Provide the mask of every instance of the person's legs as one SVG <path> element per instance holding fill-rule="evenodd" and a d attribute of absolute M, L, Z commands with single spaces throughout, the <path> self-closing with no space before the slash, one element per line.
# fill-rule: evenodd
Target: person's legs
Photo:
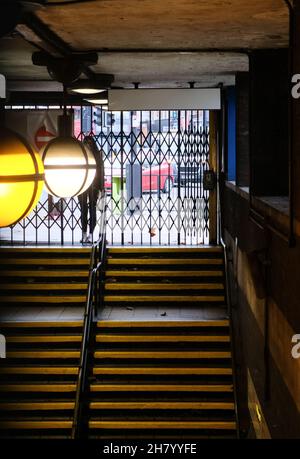
<path fill-rule="evenodd" d="M 82 234 L 82 238 L 80 242 L 87 242 L 87 231 L 88 217 L 87 219 L 88 213 L 88 204 L 87 202 L 88 196 L 87 192 L 85 192 L 78 196 L 79 204 L 80 204 L 81 216 Z"/>
<path fill-rule="evenodd" d="M 89 212 L 90 218 L 89 223 L 90 229 L 90 233 L 88 238 L 89 242 L 93 242 L 93 233 L 96 225 L 97 219 L 97 214 L 96 216 L 97 210 L 97 203 L 99 192 L 98 190 L 93 188 L 94 187 L 90 187 L 89 192 Z"/>

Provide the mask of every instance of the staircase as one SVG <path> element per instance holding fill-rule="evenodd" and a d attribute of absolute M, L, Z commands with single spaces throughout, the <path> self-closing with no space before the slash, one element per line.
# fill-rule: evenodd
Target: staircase
<path fill-rule="evenodd" d="M 82 333 L 82 322 L 58 321 L 53 322 L 37 320 L 39 310 L 44 311 L 50 316 L 53 309 L 62 311 L 66 308 L 85 306 L 90 254 L 90 249 L 39 248 L 0 248 L 0 309 L 2 316 L 0 331 L 6 338 L 7 346 L 7 359 L 1 359 L 0 365 L 0 436 L 7 438 L 67 438 L 71 437 Z M 9 309 L 18 311 L 21 307 L 23 318 L 27 310 L 29 321 L 24 322 L 10 321 Z"/>
<path fill-rule="evenodd" d="M 155 311 L 162 307 L 166 314 L 142 321 L 141 315 L 133 320 L 103 320 L 98 322 L 95 335 L 92 367 L 89 380 L 89 394 L 87 420 L 89 437 L 118 439 L 131 438 L 235 438 L 237 430 L 236 424 L 229 323 L 224 312 L 225 299 L 224 290 L 223 256 L 220 247 L 194 249 L 158 248 L 112 248 L 108 250 L 104 297 L 106 309 L 113 306 L 126 310 L 129 304 L 132 311 L 138 310 L 146 314 L 149 308 Z M 203 319 L 180 320 L 170 319 L 170 312 L 175 306 L 177 313 L 186 308 L 211 310 L 222 318 L 211 320 Z"/>
<path fill-rule="evenodd" d="M 71 436 L 76 388 L 82 335 L 82 322 L 76 322 L 18 322 L 1 323 L 1 333 L 6 336 L 7 344 L 7 358 L 1 361 L 0 372 L 0 437 L 22 438 L 67 438 Z"/>
<path fill-rule="evenodd" d="M 173 305 L 188 303 L 190 307 L 194 306 L 198 308 L 201 304 L 207 306 L 221 306 L 225 304 L 223 277 L 223 256 L 222 249 L 218 247 L 196 248 L 151 248 L 114 248 L 108 249 L 104 302 L 107 307 L 127 305 L 136 306 L 147 304 L 160 306 Z"/>
<path fill-rule="evenodd" d="M 118 320 L 100 320 L 94 324 L 92 343 L 85 416 L 82 420 L 90 438 L 124 439 L 129 438 L 171 438 L 175 439 L 234 438 L 237 432 L 229 324 L 225 308 L 223 253 L 220 247 L 182 248 L 109 248 L 107 255 L 107 263 L 103 285 L 105 308 L 120 310 Z M 24 322 L 6 321 L 0 324 L 0 331 L 7 338 L 7 359 L 2 359 L 0 369 L 0 436 L 7 438 L 70 438 L 73 422 L 83 322 L 53 321 L 49 322 L 37 320 Z M 90 249 L 0 249 L 0 310 L 19 307 L 28 308 L 29 317 L 32 306 L 46 307 L 49 312 L 54 305 L 62 308 L 85 305 Z M 187 309 L 191 315 L 188 321 L 185 317 Z"/>
<path fill-rule="evenodd" d="M 87 248 L 0 248 L 0 308 L 28 306 L 49 306 L 53 305 L 63 308 L 67 306 L 75 306 L 84 307 L 86 299 L 86 293 L 91 250 Z"/>

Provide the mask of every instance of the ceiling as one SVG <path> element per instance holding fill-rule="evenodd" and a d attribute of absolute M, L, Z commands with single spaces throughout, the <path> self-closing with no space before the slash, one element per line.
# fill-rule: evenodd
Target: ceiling
<path fill-rule="evenodd" d="M 98 64 L 92 67 L 96 73 L 101 72 L 115 74 L 115 84 L 126 87 L 132 82 L 140 82 L 141 86 L 146 87 L 188 87 L 188 82 L 192 81 L 197 83 L 197 87 L 215 86 L 222 82 L 228 85 L 234 84 L 234 74 L 238 71 L 248 71 L 248 55 L 240 53 L 229 53 L 219 52 L 215 53 L 189 52 L 165 52 L 159 53 L 155 52 L 117 53 L 108 52 L 106 53 L 98 53 Z"/>
<path fill-rule="evenodd" d="M 75 50 L 125 49 L 126 50 L 138 48 L 149 49 L 170 49 L 174 50 L 185 49 L 214 48 L 220 49 L 237 48 L 267 48 L 287 46 L 288 16 L 287 8 L 283 0 L 160 0 L 93 0 L 95 1 L 40 9 L 37 13 L 38 17 L 44 22 L 61 38 Z"/>
<path fill-rule="evenodd" d="M 227 85 L 233 84 L 236 72 L 248 70 L 248 50 L 260 48 L 280 48 L 288 46 L 288 8 L 283 0 L 127 0 L 94 0 L 81 3 L 40 7 L 31 14 L 31 18 L 37 19 L 46 33 L 42 36 L 36 31 L 32 32 L 30 21 L 26 20 L 24 26 L 20 24 L 15 32 L 0 40 L 0 70 L 8 79 L 8 86 L 13 90 L 33 90 L 58 91 L 58 84 L 50 81 L 46 68 L 33 66 L 31 59 L 32 52 L 38 49 L 50 49 L 46 37 L 57 39 L 60 47 L 65 47 L 66 52 L 94 51 L 98 52 L 98 63 L 90 69 L 96 73 L 111 73 L 115 75 L 115 86 L 132 87 L 132 82 L 140 82 L 141 87 L 187 87 L 189 81 L 194 81 L 198 87 L 215 86 L 220 83 Z"/>

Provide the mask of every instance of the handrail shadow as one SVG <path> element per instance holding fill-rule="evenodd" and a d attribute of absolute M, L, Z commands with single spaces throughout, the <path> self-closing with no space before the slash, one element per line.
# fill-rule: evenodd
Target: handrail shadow
<path fill-rule="evenodd" d="M 234 338 L 234 331 L 232 313 L 232 305 L 230 285 L 229 281 L 228 262 L 228 249 L 227 245 L 223 236 L 223 232 L 224 226 L 223 226 L 221 194 L 220 189 L 221 174 L 219 174 L 219 179 L 217 189 L 218 210 L 218 214 L 219 240 L 221 245 L 222 245 L 224 257 L 224 269 L 225 281 L 226 297 L 227 309 L 229 320 L 230 341 L 231 345 L 232 365 L 233 382 L 234 392 L 234 396 L 235 414 L 237 429 L 237 438 L 240 438 L 240 432 L 239 413 L 238 408 L 237 387 L 236 364 L 236 356 Z M 221 182 L 222 189 L 224 184 Z"/>

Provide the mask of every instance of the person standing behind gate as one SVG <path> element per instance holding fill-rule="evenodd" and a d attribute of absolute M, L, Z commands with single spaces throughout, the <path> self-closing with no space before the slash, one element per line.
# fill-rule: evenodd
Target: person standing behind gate
<path fill-rule="evenodd" d="M 84 145 L 88 146 L 94 155 L 96 163 L 96 174 L 92 184 L 85 192 L 78 196 L 80 206 L 81 214 L 82 238 L 80 242 L 88 244 L 93 242 L 93 234 L 96 224 L 96 216 L 97 204 L 99 193 L 104 190 L 104 163 L 102 153 L 103 152 L 98 150 L 96 142 L 92 136 L 86 136 L 83 142 Z M 89 223 L 89 236 L 88 233 L 88 221 Z M 89 220 L 88 217 L 88 211 L 89 213 Z"/>

